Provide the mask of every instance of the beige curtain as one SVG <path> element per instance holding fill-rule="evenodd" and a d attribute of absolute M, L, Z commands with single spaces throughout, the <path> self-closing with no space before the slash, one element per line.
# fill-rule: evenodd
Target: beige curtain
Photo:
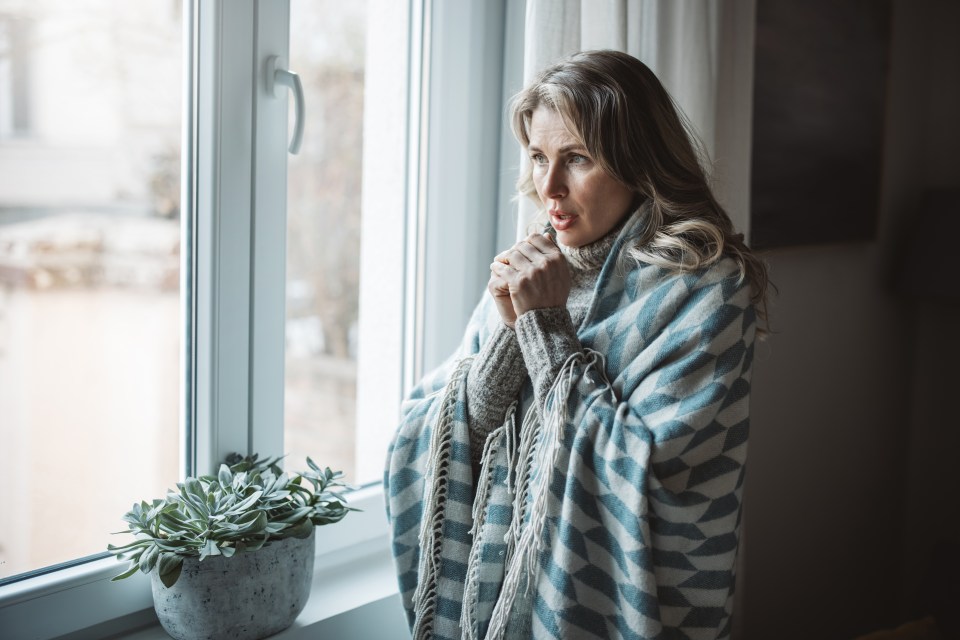
<path fill-rule="evenodd" d="M 539 70 L 562 57 L 581 50 L 606 48 L 624 51 L 640 59 L 657 74 L 696 130 L 711 161 L 715 191 L 740 232 L 748 233 L 750 140 L 752 105 L 753 50 L 755 0 L 527 0 L 524 48 L 524 83 L 531 81 Z M 522 236 L 535 210 L 531 203 L 521 203 L 518 232 Z"/>

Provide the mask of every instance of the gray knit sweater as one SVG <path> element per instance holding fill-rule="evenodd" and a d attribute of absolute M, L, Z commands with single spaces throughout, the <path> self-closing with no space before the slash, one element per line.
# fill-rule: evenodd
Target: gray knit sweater
<path fill-rule="evenodd" d="M 560 246 L 571 269 L 571 288 L 566 307 L 535 309 L 522 314 L 515 323 L 515 330 L 502 324 L 473 360 L 467 379 L 471 456 L 475 473 L 479 469 L 484 445 L 489 434 L 504 422 L 508 408 L 517 398 L 522 387 L 528 378 L 532 380 L 537 407 L 541 407 L 557 373 L 569 356 L 583 349 L 575 332 L 585 317 L 601 267 L 611 249 L 619 230 L 619 225 L 607 235 L 594 243 L 578 248 Z"/>

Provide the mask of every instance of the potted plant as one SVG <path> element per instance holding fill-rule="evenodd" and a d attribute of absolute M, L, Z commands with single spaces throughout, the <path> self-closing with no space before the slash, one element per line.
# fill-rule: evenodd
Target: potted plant
<path fill-rule="evenodd" d="M 308 457 L 308 470 L 288 474 L 279 469 L 277 457 L 259 461 L 257 455 L 245 457 L 233 453 L 214 476 L 189 477 L 163 498 L 137 504 L 123 517 L 130 531 L 137 539 L 123 546 L 108 545 L 109 551 L 131 565 L 113 580 L 121 580 L 139 571 L 151 575 L 155 609 L 164 629 L 177 640 L 200 637 L 255 640 L 287 628 L 302 610 L 309 594 L 313 568 L 315 526 L 339 522 L 351 509 L 336 489 L 343 488 L 342 473 L 320 468 Z"/>

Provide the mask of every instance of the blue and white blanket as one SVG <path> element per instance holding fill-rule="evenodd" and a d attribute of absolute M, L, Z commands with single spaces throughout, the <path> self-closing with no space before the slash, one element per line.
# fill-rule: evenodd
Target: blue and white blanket
<path fill-rule="evenodd" d="M 636 229 L 627 224 L 602 269 L 591 306 L 577 334 L 585 350 L 566 362 L 549 395 L 543 415 L 531 408 L 529 384 L 504 424 L 488 438 L 479 479 L 472 477 L 465 387 L 468 364 L 501 321 L 488 295 L 476 309 L 458 352 L 421 382 L 402 407 L 402 421 L 390 449 L 386 473 L 387 507 L 403 603 L 415 638 L 455 639 L 538 638 L 712 639 L 729 637 L 748 430 L 748 410 L 755 321 L 749 290 L 729 258 L 698 272 L 678 276 L 618 257 Z"/>

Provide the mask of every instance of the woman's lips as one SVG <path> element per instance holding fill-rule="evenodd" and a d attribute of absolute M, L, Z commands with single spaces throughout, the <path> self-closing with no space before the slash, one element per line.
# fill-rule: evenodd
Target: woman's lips
<path fill-rule="evenodd" d="M 574 224 L 577 218 L 576 214 L 569 214 L 565 212 L 553 209 L 549 211 L 550 218 L 553 228 L 557 231 L 564 231 Z"/>

